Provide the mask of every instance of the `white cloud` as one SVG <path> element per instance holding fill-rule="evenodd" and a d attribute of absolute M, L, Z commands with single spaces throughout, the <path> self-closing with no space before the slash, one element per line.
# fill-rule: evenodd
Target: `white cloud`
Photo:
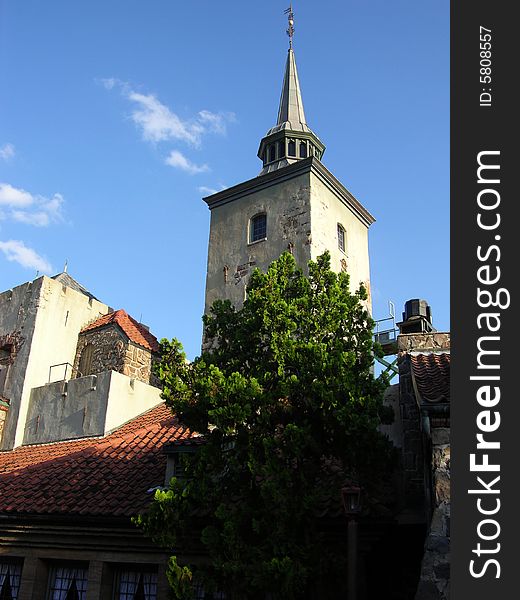
<path fill-rule="evenodd" d="M 43 257 L 31 248 L 25 246 L 24 242 L 19 240 L 10 240 L 6 241 L 0 241 L 0 251 L 2 251 L 6 257 L 8 261 L 15 262 L 26 268 L 34 269 L 42 273 L 51 273 L 53 270 L 51 264 Z"/>
<path fill-rule="evenodd" d="M 218 189 L 205 186 L 200 186 L 197 188 L 199 193 L 200 193 L 206 196 L 212 195 L 217 193 L 222 190 L 226 189 L 226 186 L 221 185 Z"/>
<path fill-rule="evenodd" d="M 0 205 L 12 207 L 21 207 L 30 206 L 33 202 L 33 196 L 29 193 L 22 189 L 16 188 L 6 183 L 0 183 Z"/>
<path fill-rule="evenodd" d="M 155 96 L 150 94 L 146 95 L 135 92 L 130 92 L 127 97 L 140 107 L 132 112 L 131 117 L 141 130 L 144 139 L 152 142 L 165 141 L 175 139 L 184 141 L 197 146 L 199 145 L 204 128 L 199 123 L 195 122 L 190 123 L 182 120 L 166 106 L 159 101 Z"/>
<path fill-rule="evenodd" d="M 13 145 L 9 143 L 5 143 L 4 145 L 0 147 L 0 159 L 7 161 L 8 160 L 15 156 L 15 149 Z"/>
<path fill-rule="evenodd" d="M 235 121 L 235 115 L 230 112 L 223 112 L 215 113 L 205 109 L 200 111 L 191 118 L 182 118 L 159 100 L 154 94 L 144 94 L 131 89 L 129 84 L 115 78 L 106 78 L 98 81 L 108 90 L 119 87 L 123 96 L 135 104 L 136 108 L 131 112 L 131 118 L 140 130 L 144 140 L 152 142 L 160 142 L 177 140 L 182 141 L 194 146 L 200 146 L 203 136 L 209 133 L 214 133 L 225 136 L 228 123 Z"/>
<path fill-rule="evenodd" d="M 22 223 L 40 227 L 45 227 L 52 223 L 58 223 L 63 221 L 62 208 L 64 200 L 61 194 L 55 193 L 51 199 L 40 195 L 34 195 L 20 188 L 16 188 L 9 184 L 5 183 L 0 183 L 0 206 L 6 207 L 0 216 L 0 219 L 10 219 Z"/>
<path fill-rule="evenodd" d="M 105 88 L 105 89 L 110 90 L 112 89 L 117 85 L 122 83 L 117 79 L 115 78 L 103 78 L 105 79 L 96 80 L 96 81 L 101 83 Z"/>
<path fill-rule="evenodd" d="M 182 170 L 191 174 L 195 174 L 209 171 L 209 167 L 205 164 L 201 165 L 197 165 L 193 163 L 188 159 L 180 152 L 174 149 L 165 160 L 166 164 Z"/>
<path fill-rule="evenodd" d="M 226 113 L 213 113 L 207 110 L 203 110 L 198 113 L 199 121 L 210 131 L 218 134 L 225 135 L 227 132 L 227 123 L 236 121 L 235 114 L 230 112 Z"/>

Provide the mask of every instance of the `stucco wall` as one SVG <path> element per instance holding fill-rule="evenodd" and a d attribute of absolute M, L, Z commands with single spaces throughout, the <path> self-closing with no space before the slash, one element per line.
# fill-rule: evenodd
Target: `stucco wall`
<path fill-rule="evenodd" d="M 310 259 L 315 259 L 328 249 L 331 254 L 331 267 L 337 271 L 346 270 L 351 276 L 352 291 L 356 291 L 362 281 L 370 294 L 370 278 L 368 244 L 368 228 L 371 217 L 365 213 L 362 217 L 356 210 L 365 211 L 357 202 L 325 169 L 309 162 L 296 172 L 292 166 L 270 175 L 271 179 L 267 180 L 263 177 L 245 183 L 229 191 L 229 198 L 222 193 L 209 203 L 212 207 L 208 256 L 208 266 L 206 288 L 206 313 L 215 299 L 228 299 L 238 307 L 242 305 L 245 295 L 245 285 L 252 270 L 257 267 L 265 271 L 271 262 L 288 250 L 292 251 L 298 264 L 305 270 Z M 250 244 L 248 234 L 250 219 L 257 214 L 266 212 L 267 218 L 267 239 Z M 346 230 L 346 247 L 344 252 L 338 248 L 337 229 L 339 222 Z M 370 297 L 367 306 L 371 309 Z"/>
<path fill-rule="evenodd" d="M 52 383 L 32 389 L 23 440 L 23 444 L 31 444 L 102 435 L 123 424 L 161 402 L 160 390 L 156 388 L 113 371 L 107 371 L 94 375 Z"/>
<path fill-rule="evenodd" d="M 0 334 L 18 332 L 25 340 L 17 355 L 14 366 L 13 375 L 10 379 L 13 383 L 9 391 L 11 403 L 3 433 L 2 448 L 9 448 L 22 443 L 31 389 L 46 384 L 49 379 L 49 369 L 51 365 L 67 362 L 73 364 L 79 331 L 88 322 L 110 311 L 108 306 L 45 276 L 39 278 L 0 295 Z M 56 378 L 63 376 L 63 371 L 56 369 L 54 373 Z"/>
<path fill-rule="evenodd" d="M 327 250 L 331 253 L 331 268 L 339 273 L 343 269 L 342 261 L 346 261 L 346 271 L 350 276 L 351 291 L 355 292 L 359 287 L 360 283 L 364 284 L 369 294 L 368 306 L 371 311 L 368 228 L 340 198 L 315 174 L 311 172 L 311 217 L 312 233 L 311 256 L 313 260 Z M 340 250 L 338 246 L 337 226 L 339 222 L 345 229 L 345 251 Z"/>
<path fill-rule="evenodd" d="M 266 188 L 252 191 L 242 197 L 212 209 L 211 217 L 206 288 L 206 313 L 215 299 L 228 299 L 237 306 L 242 305 L 245 295 L 245 285 L 254 267 L 266 272 L 269 264 L 292 246 L 295 259 L 304 268 L 310 259 L 310 177 L 308 172 L 291 179 L 277 182 Z M 250 218 L 262 212 L 267 214 L 267 240 L 249 244 L 248 234 Z"/>
<path fill-rule="evenodd" d="M 0 294 L 0 338 L 4 342 L 10 343 L 16 337 L 18 346 L 16 356 L 11 365 L 4 389 L 4 396 L 10 400 L 10 409 L 5 421 L 3 435 L 0 439 L 1 449 L 12 446 L 22 396 L 24 388 L 24 382 L 34 331 L 41 286 L 44 278 L 40 278 L 32 282 L 28 282 Z"/>
<path fill-rule="evenodd" d="M 162 390 L 135 379 L 132 379 L 119 373 L 112 372 L 111 376 L 110 395 L 106 413 L 105 428 L 106 433 L 162 402 L 160 395 Z"/>

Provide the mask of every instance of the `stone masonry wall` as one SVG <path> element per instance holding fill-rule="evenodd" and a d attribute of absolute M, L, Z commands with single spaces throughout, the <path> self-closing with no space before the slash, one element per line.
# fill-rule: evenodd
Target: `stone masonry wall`
<path fill-rule="evenodd" d="M 2 435 L 7 414 L 7 409 L 2 406 L 0 406 L 0 443 L 2 439 Z"/>
<path fill-rule="evenodd" d="M 126 349 L 124 361 L 124 365 L 122 373 L 132 378 L 134 378 L 157 387 L 157 381 L 152 372 L 152 366 L 154 362 L 154 356 L 150 351 L 143 348 L 132 343 L 129 343 Z"/>
<path fill-rule="evenodd" d="M 417 351 L 417 352 L 432 351 L 450 351 L 450 332 L 432 332 L 430 333 L 399 334 L 397 340 L 399 353 Z"/>
<path fill-rule="evenodd" d="M 450 591 L 450 451 L 449 428 L 432 428 L 432 471 L 433 513 L 429 532 L 425 544 L 425 552 L 422 563 L 420 580 L 415 600 L 448 600 Z"/>
<path fill-rule="evenodd" d="M 74 367 L 76 373 L 79 369 L 81 353 L 87 344 L 92 344 L 93 348 L 92 366 L 89 374 L 95 374 L 109 370 L 117 371 L 129 377 L 157 387 L 158 383 L 152 372 L 152 365 L 156 359 L 152 352 L 129 341 L 116 324 L 84 332 L 79 335 Z"/>
<path fill-rule="evenodd" d="M 79 365 L 82 351 L 88 344 L 92 344 L 93 348 L 93 354 L 91 368 L 89 373 L 82 373 L 78 376 L 96 374 L 104 371 L 111 370 L 123 373 L 128 342 L 116 326 L 108 326 L 79 334 L 74 367 L 75 373 L 79 373 Z"/>
<path fill-rule="evenodd" d="M 404 490 L 407 508 L 419 511 L 424 507 L 424 458 L 420 411 L 414 393 L 411 371 L 411 365 L 408 355 L 404 354 L 398 358 L 399 376 L 399 402 L 402 426 L 402 464 L 404 475 Z"/>

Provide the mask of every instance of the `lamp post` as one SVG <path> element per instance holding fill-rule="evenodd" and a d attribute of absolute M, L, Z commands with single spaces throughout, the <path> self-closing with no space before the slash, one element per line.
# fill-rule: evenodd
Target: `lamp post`
<path fill-rule="evenodd" d="M 361 488 L 355 485 L 348 485 L 341 489 L 343 505 L 348 524 L 348 544 L 347 548 L 348 554 L 348 568 L 347 572 L 348 582 L 348 600 L 357 600 L 357 572 L 358 536 L 356 516 L 361 512 Z"/>

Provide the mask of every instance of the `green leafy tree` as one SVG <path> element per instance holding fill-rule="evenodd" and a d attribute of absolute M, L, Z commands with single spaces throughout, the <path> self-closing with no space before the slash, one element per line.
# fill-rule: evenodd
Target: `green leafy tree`
<path fill-rule="evenodd" d="M 368 497 L 377 493 L 377 484 L 388 469 L 391 454 L 387 440 L 376 431 L 384 415 L 381 397 L 387 382 L 373 377 L 373 323 L 364 305 L 365 289 L 350 294 L 348 274 L 331 272 L 328 253 L 309 263 L 309 276 L 304 275 L 288 252 L 275 261 L 264 275 L 257 270 L 252 274 L 244 307 L 237 311 L 228 301 L 216 301 L 204 321 L 206 339 L 214 340 L 213 349 L 188 363 L 179 342 L 162 340 L 162 358 L 157 373 L 163 385 L 163 397 L 182 423 L 204 436 L 206 442 L 185 460 L 185 478 L 172 479 L 169 490 L 158 491 L 150 511 L 137 520 L 155 540 L 178 555 L 170 560 L 169 577 L 176 598 L 191 598 L 193 577 L 209 591 L 225 591 L 227 599 L 307 598 L 311 590 L 320 590 L 320 597 L 335 597 L 344 580 L 346 545 L 344 532 L 336 532 L 341 503 L 340 490 L 346 479 L 360 483 Z M 189 553 L 206 557 L 202 560 L 189 560 Z"/>

